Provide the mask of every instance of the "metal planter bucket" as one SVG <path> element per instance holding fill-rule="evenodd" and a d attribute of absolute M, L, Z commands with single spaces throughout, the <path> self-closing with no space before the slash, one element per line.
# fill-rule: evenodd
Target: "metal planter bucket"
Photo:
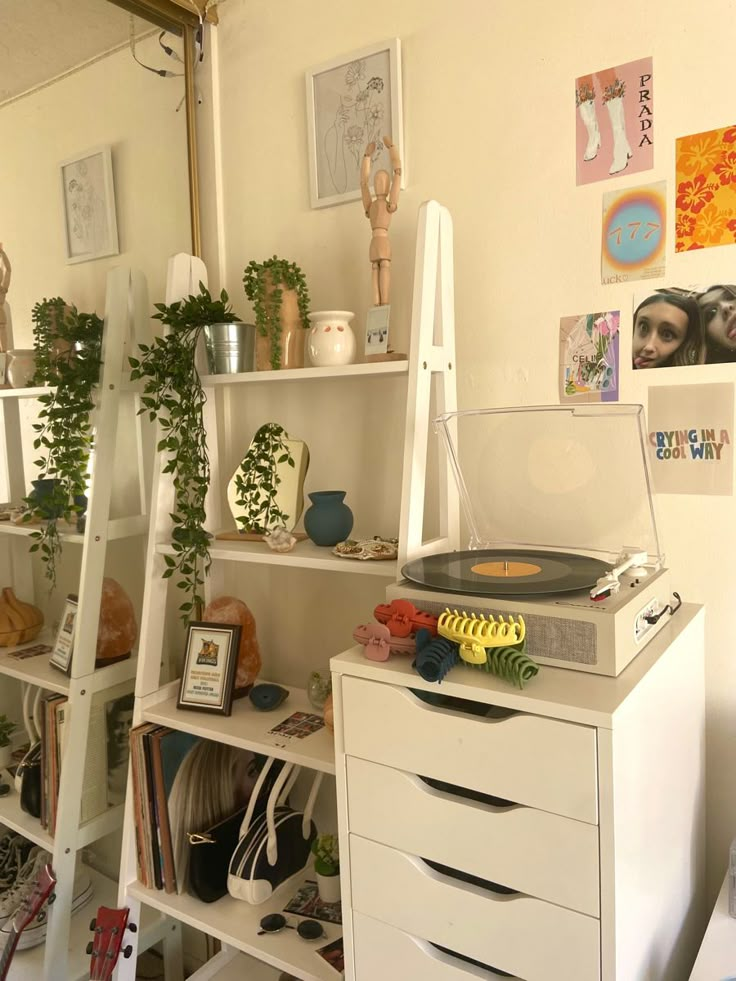
<path fill-rule="evenodd" d="M 250 372 L 254 370 L 256 326 L 239 322 L 207 325 L 203 328 L 209 373 L 214 374 Z"/>

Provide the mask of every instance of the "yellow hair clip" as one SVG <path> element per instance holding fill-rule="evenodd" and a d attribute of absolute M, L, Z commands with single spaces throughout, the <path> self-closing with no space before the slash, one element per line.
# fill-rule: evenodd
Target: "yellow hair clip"
<path fill-rule="evenodd" d="M 461 658 L 468 663 L 477 665 L 486 663 L 487 659 L 486 649 L 511 646 L 521 643 L 525 637 L 525 626 L 523 617 L 519 616 L 518 621 L 511 614 L 507 622 L 502 615 L 498 618 L 472 615 L 468 616 L 465 611 L 461 614 L 456 610 L 452 611 L 448 608 L 438 618 L 438 634 L 458 644 Z"/>

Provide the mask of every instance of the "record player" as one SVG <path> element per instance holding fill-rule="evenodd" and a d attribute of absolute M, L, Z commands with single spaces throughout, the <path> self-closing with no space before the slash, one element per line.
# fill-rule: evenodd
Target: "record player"
<path fill-rule="evenodd" d="M 408 562 L 401 570 L 403 579 L 387 588 L 387 599 L 408 598 L 419 608 L 438 614 L 447 607 L 479 615 L 524 616 L 530 657 L 541 663 L 616 677 L 662 628 L 679 606 L 679 595 L 672 594 L 657 529 L 641 405 L 589 405 L 473 410 L 448 413 L 435 419 L 435 427 L 447 451 L 469 533 L 469 548 L 444 554 L 424 554 Z"/>

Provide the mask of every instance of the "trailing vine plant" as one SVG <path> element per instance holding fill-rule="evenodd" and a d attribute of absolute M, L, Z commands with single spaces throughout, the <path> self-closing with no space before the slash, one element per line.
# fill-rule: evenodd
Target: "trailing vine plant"
<path fill-rule="evenodd" d="M 278 473 L 278 466 L 283 463 L 296 466 L 287 445 L 288 433 L 277 423 L 268 423 L 259 428 L 235 476 L 236 492 L 236 503 L 245 509 L 245 514 L 238 519 L 246 532 L 265 534 L 275 527 L 286 524 L 290 517 L 277 506 L 275 499 L 281 479 Z"/>
<path fill-rule="evenodd" d="M 59 297 L 35 304 L 32 313 L 35 359 L 34 385 L 49 386 L 49 391 L 38 398 L 41 407 L 35 425 L 34 449 L 41 450 L 42 455 L 34 463 L 39 472 L 39 479 L 51 479 L 55 481 L 49 495 L 39 498 L 32 493 L 24 502 L 30 507 L 23 520 L 41 519 L 41 530 L 32 532 L 30 552 L 40 552 L 51 590 L 56 586 L 57 561 L 63 549 L 57 523 L 60 517 L 69 523 L 84 507 L 79 502 L 84 494 L 90 453 L 93 447 L 93 432 L 89 416 L 94 407 L 93 390 L 100 378 L 103 321 L 96 315 L 81 312 Z"/>
<path fill-rule="evenodd" d="M 240 318 L 230 308 L 228 294 L 223 289 L 218 300 L 213 298 L 201 282 L 200 293 L 169 305 L 155 304 L 157 312 L 153 317 L 170 329 L 164 337 L 156 337 L 152 345 L 139 345 L 140 358 L 130 358 L 132 380 L 145 380 L 140 412 L 148 412 L 151 421 L 158 419 L 161 436 L 156 449 L 168 456 L 162 472 L 173 474 L 174 499 L 172 543 L 173 555 L 164 555 L 165 569 L 162 577 L 171 578 L 176 572 L 186 600 L 178 607 L 183 621 L 201 617 L 203 602 L 202 588 L 211 564 L 209 552 L 209 536 L 205 529 L 205 502 L 210 480 L 210 469 L 203 415 L 206 398 L 195 363 L 197 344 L 203 327 L 209 324 L 237 322 Z"/>
<path fill-rule="evenodd" d="M 309 292 L 303 272 L 297 264 L 275 256 L 262 262 L 251 261 L 244 270 L 243 283 L 246 296 L 253 304 L 256 329 L 261 336 L 270 339 L 270 365 L 275 370 L 280 368 L 282 355 L 281 344 L 281 324 L 280 319 L 281 305 L 284 289 L 293 289 L 296 293 L 300 319 L 303 327 L 308 329 Z"/>

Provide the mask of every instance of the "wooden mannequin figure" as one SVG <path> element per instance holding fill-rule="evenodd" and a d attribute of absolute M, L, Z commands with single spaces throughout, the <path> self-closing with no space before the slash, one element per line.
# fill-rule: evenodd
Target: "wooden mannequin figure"
<path fill-rule="evenodd" d="M 372 234 L 369 254 L 372 270 L 373 306 L 385 305 L 389 304 L 391 250 L 388 234 L 392 213 L 397 211 L 402 169 L 398 150 L 389 137 L 384 135 L 384 143 L 389 152 L 393 174 L 393 178 L 384 170 L 377 171 L 374 177 L 375 200 L 371 195 L 368 185 L 372 155 L 375 150 L 375 142 L 371 142 L 366 148 L 361 165 L 360 187 L 366 216 L 371 222 Z"/>
<path fill-rule="evenodd" d="M 10 284 L 12 270 L 9 259 L 3 249 L 2 243 L 0 243 L 0 352 L 6 352 L 8 347 L 7 330 L 7 317 L 5 309 L 5 303 L 6 297 Z"/>

